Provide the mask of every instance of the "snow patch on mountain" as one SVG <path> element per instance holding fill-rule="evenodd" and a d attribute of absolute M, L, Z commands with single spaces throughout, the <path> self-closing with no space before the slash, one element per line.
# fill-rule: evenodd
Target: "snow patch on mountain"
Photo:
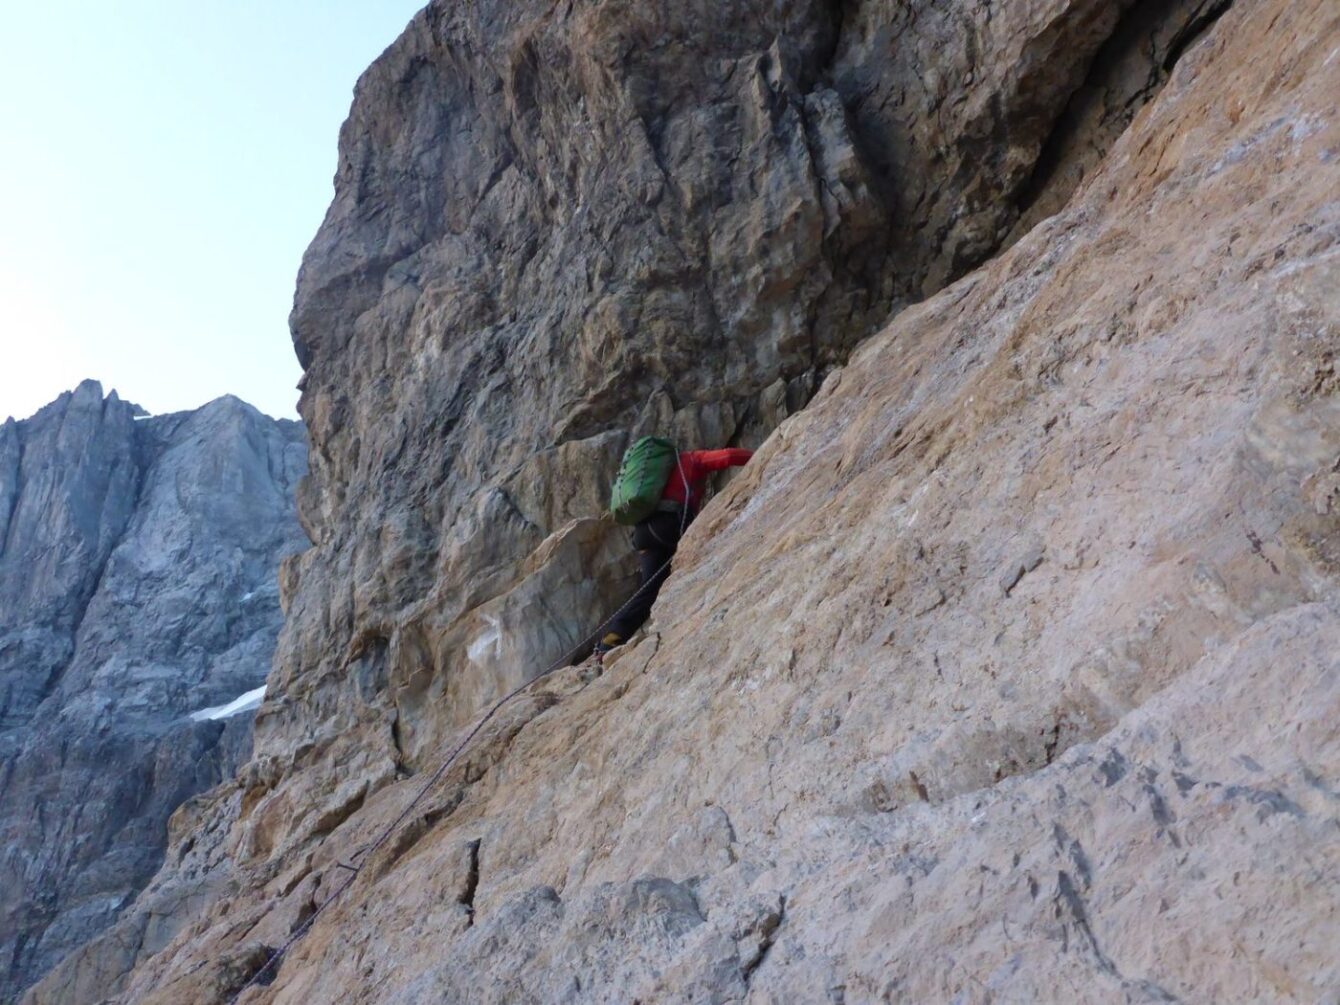
<path fill-rule="evenodd" d="M 226 719 L 244 712 L 252 711 L 259 707 L 265 695 L 267 686 L 263 685 L 255 689 L 246 692 L 227 704 L 202 709 L 190 714 L 191 719 L 197 721 Z"/>

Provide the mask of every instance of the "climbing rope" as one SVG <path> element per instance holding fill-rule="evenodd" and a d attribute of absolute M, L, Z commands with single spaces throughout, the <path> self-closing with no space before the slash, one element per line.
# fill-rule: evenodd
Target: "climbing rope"
<path fill-rule="evenodd" d="M 627 610 L 672 564 L 673 556 L 664 563 L 611 615 L 590 634 L 536 676 L 520 685 L 499 699 L 484 712 L 397 816 L 371 843 L 351 857 L 368 859 L 384 844 L 423 799 L 440 781 L 462 751 L 502 707 L 537 683 L 570 663 L 579 654 L 597 641 L 605 630 Z M 320 916 L 353 884 L 362 868 L 338 862 L 335 866 L 348 870 L 349 875 L 316 909 L 241 987 L 229 1000 L 229 1005 L 235 1005 L 248 989 L 261 983 L 262 979 L 309 931 Z M 686 498 L 681 509 L 679 535 L 681 539 L 687 526 L 691 493 L 677 448 L 676 461 Z"/>

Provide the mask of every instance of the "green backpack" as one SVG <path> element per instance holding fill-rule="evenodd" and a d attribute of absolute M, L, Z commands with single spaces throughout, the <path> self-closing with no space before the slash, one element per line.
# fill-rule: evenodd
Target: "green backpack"
<path fill-rule="evenodd" d="M 633 525 L 645 519 L 657 510 L 663 492 L 677 463 L 677 450 L 673 442 L 662 438 L 647 436 L 636 441 L 625 453 L 613 486 L 610 508 L 616 522 L 625 525 Z"/>

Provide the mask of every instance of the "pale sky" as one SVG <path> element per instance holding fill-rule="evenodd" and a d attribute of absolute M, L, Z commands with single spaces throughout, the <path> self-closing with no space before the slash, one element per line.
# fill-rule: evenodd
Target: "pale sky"
<path fill-rule="evenodd" d="M 274 416 L 293 417 L 299 371 L 289 340 L 287 320 L 299 261 L 331 198 L 339 132 L 358 75 L 400 32 L 426 0 L 72 0 L 38 3 L 0 0 L 0 417 L 22 418 L 88 376 L 155 413 L 193 408 L 227 392 Z"/>

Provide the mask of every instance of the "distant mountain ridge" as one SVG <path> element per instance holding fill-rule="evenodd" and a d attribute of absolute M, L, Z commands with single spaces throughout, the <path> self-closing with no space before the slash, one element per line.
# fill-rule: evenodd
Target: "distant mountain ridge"
<path fill-rule="evenodd" d="M 246 714 L 193 720 L 190 713 L 225 705 L 263 685 L 281 622 L 277 582 L 279 558 L 306 546 L 291 500 L 307 464 L 304 429 L 297 421 L 275 420 L 230 395 L 191 411 L 153 416 L 89 379 L 26 419 L 0 424 L 0 1000 L 9 1001 L 66 953 L 113 921 L 162 862 L 168 816 L 188 797 L 232 774 L 249 749 L 252 702 L 241 704 Z"/>

